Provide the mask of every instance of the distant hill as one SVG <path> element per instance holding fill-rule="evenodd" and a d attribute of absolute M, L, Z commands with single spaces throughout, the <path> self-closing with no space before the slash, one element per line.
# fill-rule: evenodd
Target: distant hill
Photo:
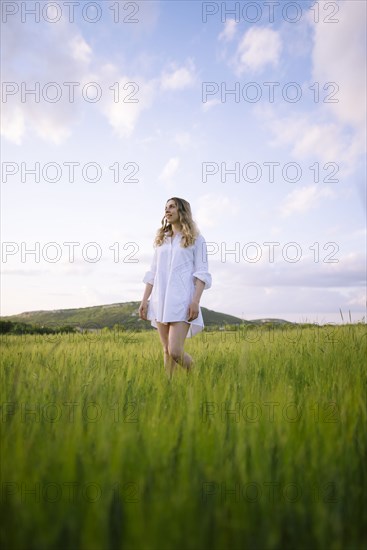
<path fill-rule="evenodd" d="M 54 328 L 67 325 L 82 329 L 100 329 L 105 327 L 112 328 L 117 324 L 124 326 L 126 330 L 143 329 L 153 329 L 150 322 L 139 318 L 138 310 L 141 302 L 131 302 L 119 303 L 82 308 L 70 309 L 46 310 L 32 311 L 10 316 L 0 316 L 1 321 L 10 321 Z M 216 325 L 221 326 L 225 325 L 254 324 L 272 323 L 277 324 L 294 324 L 281 319 L 260 319 L 249 321 L 244 321 L 237 317 L 223 313 L 210 310 L 201 306 L 204 323 L 207 327 Z"/>

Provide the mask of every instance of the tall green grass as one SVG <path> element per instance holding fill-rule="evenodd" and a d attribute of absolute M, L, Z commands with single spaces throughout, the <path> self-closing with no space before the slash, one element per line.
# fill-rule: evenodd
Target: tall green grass
<path fill-rule="evenodd" d="M 361 548 L 367 546 L 367 406 L 366 329 L 362 324 L 319 328 L 261 329 L 228 333 L 205 333 L 186 341 L 185 350 L 195 359 L 195 369 L 189 374 L 180 368 L 170 381 L 163 367 L 163 355 L 157 332 L 136 334 L 133 339 L 120 334 L 43 336 L 10 336 L 3 338 L 1 363 L 2 451 L 1 543 L 6 550 L 113 549 L 243 549 L 311 548 L 330 549 Z"/>

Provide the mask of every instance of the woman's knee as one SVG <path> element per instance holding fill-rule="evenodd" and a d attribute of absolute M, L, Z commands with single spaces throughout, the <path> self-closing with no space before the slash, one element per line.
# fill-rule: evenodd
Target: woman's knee
<path fill-rule="evenodd" d="M 181 359 L 182 356 L 184 352 L 183 353 L 183 349 L 176 346 L 169 346 L 168 348 L 168 352 L 171 357 L 176 361 L 180 359 Z"/>

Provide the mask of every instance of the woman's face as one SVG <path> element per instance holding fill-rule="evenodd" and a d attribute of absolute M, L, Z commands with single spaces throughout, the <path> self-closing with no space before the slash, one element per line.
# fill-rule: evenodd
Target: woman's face
<path fill-rule="evenodd" d="M 178 222 L 179 220 L 178 209 L 174 201 L 171 200 L 166 203 L 165 212 L 165 216 L 168 222 L 169 223 L 173 224 Z"/>

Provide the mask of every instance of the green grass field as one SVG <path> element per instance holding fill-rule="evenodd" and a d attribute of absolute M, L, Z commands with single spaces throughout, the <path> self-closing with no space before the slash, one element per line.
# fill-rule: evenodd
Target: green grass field
<path fill-rule="evenodd" d="M 366 326 L 355 325 L 246 331 L 203 333 L 186 342 L 185 349 L 197 362 L 190 375 L 180 368 L 170 381 L 163 367 L 163 355 L 157 331 L 127 336 L 122 333 L 51 336 L 7 336 L 2 339 L 1 379 L 2 451 L 1 542 L 4 550 L 43 550 L 56 549 L 107 550 L 285 549 L 358 549 L 367 547 L 367 398 Z"/>

